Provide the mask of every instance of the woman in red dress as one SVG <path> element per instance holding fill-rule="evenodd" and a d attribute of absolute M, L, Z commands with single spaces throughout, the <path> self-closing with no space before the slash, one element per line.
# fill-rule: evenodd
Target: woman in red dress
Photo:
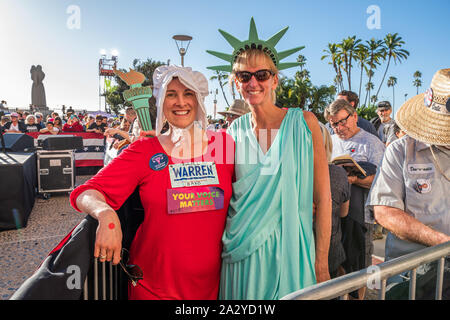
<path fill-rule="evenodd" d="M 145 217 L 137 232 L 130 249 L 130 263 L 142 269 L 143 279 L 129 286 L 129 299 L 217 299 L 219 285 L 222 247 L 221 239 L 225 224 L 227 210 L 232 191 L 231 185 L 234 172 L 234 142 L 227 134 L 206 131 L 206 113 L 203 99 L 208 93 L 207 80 L 203 75 L 188 68 L 173 66 L 161 66 L 155 70 L 153 92 L 157 101 L 156 138 L 141 138 L 133 143 L 89 181 L 72 192 L 71 203 L 75 209 L 89 214 L 100 222 L 97 231 L 94 256 L 101 261 L 111 261 L 115 264 L 119 263 L 121 254 L 122 234 L 116 211 L 138 186 Z M 169 131 L 160 134 L 166 120 L 169 124 Z"/>

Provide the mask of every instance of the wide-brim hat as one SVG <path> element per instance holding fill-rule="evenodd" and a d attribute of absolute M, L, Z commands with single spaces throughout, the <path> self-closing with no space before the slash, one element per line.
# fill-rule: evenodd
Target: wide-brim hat
<path fill-rule="evenodd" d="M 234 115 L 241 116 L 251 111 L 248 105 L 245 101 L 240 99 L 236 99 L 227 111 L 217 112 L 221 115 L 225 116 L 230 115 Z"/>
<path fill-rule="evenodd" d="M 430 87 L 426 92 L 415 96 L 404 103 L 398 111 L 396 115 L 396 120 L 400 128 L 408 135 L 415 139 L 430 145 L 450 145 L 450 68 L 439 70 L 432 79 Z"/>

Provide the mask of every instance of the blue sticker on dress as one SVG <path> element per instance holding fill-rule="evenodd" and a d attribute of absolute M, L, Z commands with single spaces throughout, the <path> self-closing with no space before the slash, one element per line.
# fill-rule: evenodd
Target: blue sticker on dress
<path fill-rule="evenodd" d="M 157 171 L 159 171 L 163 169 L 168 165 L 169 161 L 168 157 L 166 154 L 162 153 L 157 153 L 151 157 L 149 164 L 151 169 Z"/>

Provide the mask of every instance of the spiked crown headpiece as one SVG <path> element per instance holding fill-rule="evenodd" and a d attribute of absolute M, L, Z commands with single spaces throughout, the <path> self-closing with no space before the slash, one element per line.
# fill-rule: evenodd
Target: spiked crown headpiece
<path fill-rule="evenodd" d="M 213 66 L 206 68 L 213 70 L 219 71 L 232 72 L 232 66 L 240 54 L 246 50 L 251 49 L 258 49 L 263 51 L 271 58 L 278 70 L 281 70 L 301 65 L 297 62 L 280 63 L 281 60 L 304 48 L 304 46 L 297 47 L 286 51 L 279 52 L 274 48 L 287 31 L 289 27 L 286 27 L 265 41 L 258 38 L 258 34 L 253 17 L 252 17 L 250 22 L 249 39 L 245 41 L 241 41 L 223 30 L 219 29 L 219 31 L 222 35 L 233 48 L 234 50 L 232 54 L 221 53 L 215 51 L 207 50 L 208 53 L 226 61 L 230 63 L 229 65 Z"/>

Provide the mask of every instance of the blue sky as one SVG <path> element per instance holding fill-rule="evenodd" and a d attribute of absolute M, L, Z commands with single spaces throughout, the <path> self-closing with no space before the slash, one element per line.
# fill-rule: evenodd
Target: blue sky
<path fill-rule="evenodd" d="M 325 1 L 283 0 L 274 1 L 258 0 L 238 1 L 234 0 L 220 1 L 193 0 L 189 1 L 97 0 L 0 0 L 0 99 L 7 100 L 10 107 L 26 108 L 31 102 L 31 81 L 29 71 L 32 65 L 41 64 L 46 75 L 44 82 L 48 105 L 52 108 L 60 108 L 62 104 L 79 109 L 98 110 L 99 98 L 98 62 L 100 49 L 117 49 L 119 53 L 119 68 L 127 68 L 131 66 L 133 59 L 150 59 L 180 64 L 180 57 L 172 36 L 176 34 L 186 34 L 193 37 L 184 64 L 202 72 L 209 78 L 214 74 L 206 66 L 222 64 L 222 60 L 205 53 L 207 49 L 231 53 L 231 48 L 216 29 L 222 29 L 242 40 L 247 40 L 250 18 L 254 16 L 260 38 L 266 39 L 286 26 L 290 28 L 276 47 L 279 51 L 302 45 L 307 47 L 300 52 L 307 57 L 307 68 L 315 85 L 331 85 L 335 74 L 330 65 L 320 59 L 328 42 L 338 42 L 346 37 L 355 35 L 364 40 L 384 38 L 387 33 L 398 33 L 406 43 L 404 47 L 412 54 L 403 64 L 390 66 L 387 77 L 394 76 L 398 79 L 395 98 L 397 111 L 407 93 L 409 98 L 415 95 L 417 89 L 412 86 L 413 74 L 416 70 L 422 71 L 423 91 L 428 87 L 433 75 L 438 69 L 450 67 L 450 44 L 448 40 L 450 29 L 450 1 L 446 0 L 357 0 Z M 371 15 L 365 11 L 371 4 L 380 7 L 381 29 L 368 29 L 367 21 Z M 69 29 L 66 23 L 73 15 L 66 10 L 75 4 L 80 10 L 80 29 Z M 392 88 L 388 88 L 385 82 L 378 98 L 392 101 Z M 354 92 L 359 90 L 359 72 L 355 67 L 352 75 Z M 214 94 L 206 98 L 207 113 L 212 115 Z M 377 89 L 384 71 L 384 66 L 376 72 L 374 82 Z M 219 89 L 217 112 L 223 110 L 226 106 Z M 210 91 L 218 88 L 217 82 L 210 81 Z M 284 74 L 291 77 L 296 70 L 288 69 Z M 295 54 L 282 61 L 295 61 Z"/>

